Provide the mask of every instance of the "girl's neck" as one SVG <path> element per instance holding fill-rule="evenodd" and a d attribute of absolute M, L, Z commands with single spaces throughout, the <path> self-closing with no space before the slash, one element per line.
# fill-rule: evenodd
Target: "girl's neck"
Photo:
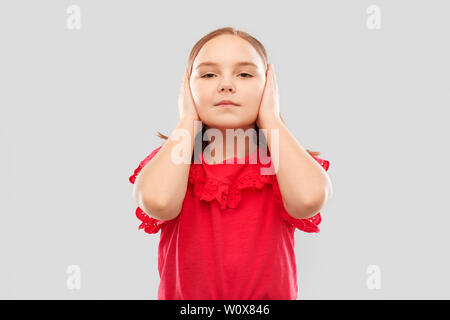
<path fill-rule="evenodd" d="M 248 156 L 254 152 L 258 148 L 256 137 L 253 133 L 245 135 L 246 130 L 250 129 L 254 129 L 254 125 L 245 128 L 241 128 L 243 133 L 235 132 L 236 136 L 231 135 L 229 141 L 226 135 L 226 129 L 214 128 L 221 132 L 221 137 L 214 136 L 213 134 L 211 138 L 205 137 L 211 142 L 207 142 L 210 147 L 210 151 L 204 152 L 203 156 L 208 164 L 222 163 L 231 158 L 243 158 Z M 222 150 L 222 155 L 215 151 L 217 150 Z M 242 148 L 244 144 L 246 148 Z M 207 129 L 211 129 L 209 126 Z M 215 141 L 217 137 L 218 141 Z"/>

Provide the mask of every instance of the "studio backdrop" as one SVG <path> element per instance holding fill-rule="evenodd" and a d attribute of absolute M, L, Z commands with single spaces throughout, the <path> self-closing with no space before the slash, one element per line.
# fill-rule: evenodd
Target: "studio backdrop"
<path fill-rule="evenodd" d="M 21 1 L 5 0 L 0 6 L 0 299 L 156 299 L 158 284 L 158 246 L 160 234 L 144 233 L 135 214 L 136 205 L 128 179 L 141 160 L 162 143 L 156 131 L 169 135 L 178 122 L 177 95 L 190 49 L 204 34 L 221 27 L 232 27 L 248 32 L 262 42 L 277 73 L 282 114 L 287 126 L 303 147 L 321 152 L 320 157 L 330 161 L 329 175 L 333 183 L 333 199 L 323 208 L 319 233 L 294 232 L 299 299 L 450 299 L 450 258 L 448 252 L 450 217 L 448 190 L 450 152 L 448 146 L 450 47 L 448 39 L 450 4 L 444 1 L 349 1 L 146 1 Z"/>

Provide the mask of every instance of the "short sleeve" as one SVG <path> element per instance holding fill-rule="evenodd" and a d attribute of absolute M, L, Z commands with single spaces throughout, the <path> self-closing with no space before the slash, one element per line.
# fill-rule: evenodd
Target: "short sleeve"
<path fill-rule="evenodd" d="M 302 231 L 310 233 L 317 233 L 321 231 L 318 226 L 321 222 L 321 216 L 320 212 L 313 216 L 309 218 L 305 219 L 298 219 L 291 216 L 286 210 L 281 199 L 281 194 L 279 190 L 278 184 L 276 184 L 277 192 L 274 192 L 280 207 L 280 213 L 283 219 L 289 224 Z M 330 164 L 328 160 L 323 159 L 313 156 L 312 156 L 327 172 Z"/>
<path fill-rule="evenodd" d="M 143 229 L 147 233 L 151 234 L 156 233 L 160 230 L 162 224 L 166 223 L 168 220 L 163 220 L 165 221 L 155 219 L 149 216 L 139 207 L 137 207 L 135 213 L 136 217 L 141 221 L 141 223 L 138 228 L 138 230 Z M 142 160 L 129 178 L 130 183 L 134 184 L 138 175 L 142 169 L 156 154 L 162 147 L 162 145 L 152 151 L 144 160 Z"/>

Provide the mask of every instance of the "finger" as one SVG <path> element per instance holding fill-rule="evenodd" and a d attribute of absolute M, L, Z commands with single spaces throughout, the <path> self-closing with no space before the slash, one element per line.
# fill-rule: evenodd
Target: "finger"
<path fill-rule="evenodd" d="M 185 73 L 185 78 L 188 82 L 189 79 L 189 76 L 187 67 L 186 66 Z"/>
<path fill-rule="evenodd" d="M 268 67 L 266 79 L 266 87 L 269 88 L 272 86 L 273 77 L 272 74 L 272 65 L 270 64 L 269 63 Z"/>
<path fill-rule="evenodd" d="M 190 79 L 189 74 L 188 72 L 186 78 L 187 88 L 188 92 L 191 99 L 192 99 L 192 93 L 190 85 Z"/>
<path fill-rule="evenodd" d="M 186 75 L 186 69 L 182 76 L 180 88 L 180 92 L 181 92 L 185 91 Z"/>
<path fill-rule="evenodd" d="M 271 80 L 273 80 L 274 72 L 273 64 L 270 64 L 269 73 Z"/>
<path fill-rule="evenodd" d="M 184 80 L 185 82 L 183 83 L 187 84 L 188 82 L 188 72 L 187 68 L 186 68 L 184 76 Z"/>
<path fill-rule="evenodd" d="M 183 88 L 184 94 L 186 97 L 189 92 L 189 82 L 187 68 L 186 68 L 183 79 Z"/>
<path fill-rule="evenodd" d="M 187 87 L 188 89 L 189 87 L 189 73 L 187 68 L 186 67 L 185 74 L 185 83 Z"/>
<path fill-rule="evenodd" d="M 276 91 L 278 91 L 278 86 L 276 77 L 274 67 L 271 63 L 271 75 L 273 86 Z"/>

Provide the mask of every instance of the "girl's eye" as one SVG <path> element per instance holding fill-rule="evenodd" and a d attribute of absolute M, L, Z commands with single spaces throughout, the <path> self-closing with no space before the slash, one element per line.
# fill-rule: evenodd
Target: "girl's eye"
<path fill-rule="evenodd" d="M 240 75 L 247 75 L 243 78 L 249 78 L 253 77 L 253 76 L 247 73 L 240 73 Z M 200 78 L 212 78 L 207 76 L 210 75 L 214 76 L 214 74 L 210 73 L 208 73 L 204 75 Z"/>
<path fill-rule="evenodd" d="M 204 75 L 200 78 L 209 78 L 211 77 L 206 77 L 207 75 L 211 75 L 215 76 L 213 74 L 209 73 L 208 73 Z"/>

